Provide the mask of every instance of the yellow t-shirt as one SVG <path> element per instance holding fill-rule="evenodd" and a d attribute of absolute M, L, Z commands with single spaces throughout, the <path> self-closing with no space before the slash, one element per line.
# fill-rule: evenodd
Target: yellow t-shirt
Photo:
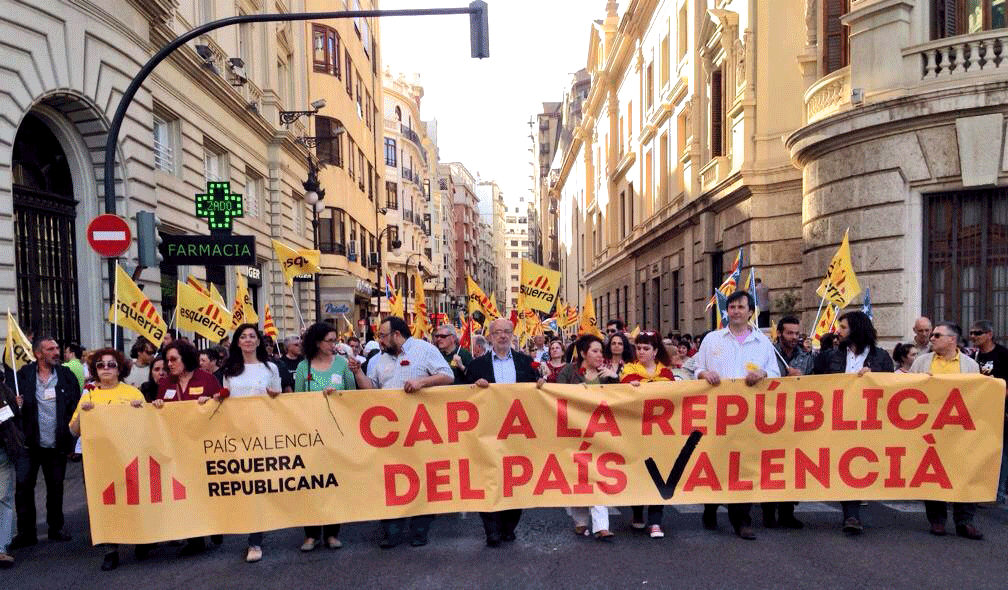
<path fill-rule="evenodd" d="M 961 374 L 960 358 L 960 354 L 958 351 L 953 360 L 945 360 L 936 354 L 933 358 L 930 370 L 931 374 Z"/>
<path fill-rule="evenodd" d="M 99 387 L 92 390 L 88 390 L 83 393 L 71 419 L 71 422 L 77 418 L 80 411 L 81 404 L 86 401 L 90 401 L 96 406 L 100 405 L 119 404 L 129 403 L 134 400 L 145 401 L 145 399 L 140 391 L 135 387 L 124 382 L 120 382 L 116 387 L 108 389 L 103 389 Z"/>

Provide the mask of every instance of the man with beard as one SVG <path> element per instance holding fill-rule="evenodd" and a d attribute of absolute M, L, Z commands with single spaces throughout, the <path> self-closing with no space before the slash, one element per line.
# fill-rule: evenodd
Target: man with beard
<path fill-rule="evenodd" d="M 492 347 L 489 353 L 474 359 L 469 365 L 466 374 L 467 380 L 481 388 L 488 387 L 490 383 L 535 383 L 540 377 L 537 362 L 534 366 L 532 357 L 512 348 L 513 326 L 509 320 L 500 318 L 491 322 L 488 328 Z M 514 541 L 516 537 L 514 532 L 522 513 L 521 508 L 496 512 L 488 512 L 480 513 L 485 529 L 487 547 L 497 547 L 503 542 Z"/>
<path fill-rule="evenodd" d="M 405 320 L 391 315 L 382 322 L 376 336 L 383 352 L 369 360 L 366 376 L 356 359 L 348 359 L 348 363 L 354 374 L 359 389 L 391 389 L 414 393 L 428 387 L 451 385 L 454 381 L 454 373 L 437 347 L 423 340 L 411 337 L 411 332 Z M 382 520 L 384 539 L 380 544 L 380 548 L 393 548 L 405 540 L 405 519 Z M 432 515 L 420 515 L 410 519 L 410 544 L 415 547 L 427 545 L 429 526 L 433 519 Z"/>

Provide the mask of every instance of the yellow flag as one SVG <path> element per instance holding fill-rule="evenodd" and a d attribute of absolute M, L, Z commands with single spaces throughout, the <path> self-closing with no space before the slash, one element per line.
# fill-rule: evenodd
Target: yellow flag
<path fill-rule="evenodd" d="M 208 295 L 210 299 L 222 308 L 227 309 L 228 307 L 226 301 L 215 285 L 211 282 L 209 285 L 209 291 Z"/>
<path fill-rule="evenodd" d="M 211 292 L 203 284 L 200 280 L 196 278 L 190 273 L 187 278 L 186 282 L 202 294 L 209 296 Z"/>
<path fill-rule="evenodd" d="M 633 329 L 629 335 L 629 338 L 631 342 L 635 341 L 636 337 L 640 334 L 640 329 L 639 325 L 635 325 L 634 329 Z"/>
<path fill-rule="evenodd" d="M 143 336 L 149 341 L 157 346 L 162 342 L 167 327 L 156 308 L 136 285 L 128 274 L 117 263 L 115 283 L 116 300 L 109 310 L 108 315 L 108 321 L 114 322 Z"/>
<path fill-rule="evenodd" d="M 857 295 L 862 291 L 852 265 L 848 235 L 849 231 L 845 233 L 842 243 L 832 259 L 826 274 L 816 291 L 818 295 L 842 309 Z"/>
<path fill-rule="evenodd" d="M 560 282 L 560 272 L 548 269 L 523 257 L 521 261 L 521 281 L 519 291 L 519 300 L 524 298 L 525 302 L 524 307 L 550 313 L 555 305 Z M 519 304 L 519 309 L 523 308 Z"/>
<path fill-rule="evenodd" d="M 36 360 L 33 354 L 31 343 L 15 321 L 9 309 L 7 315 L 7 320 L 8 330 L 6 346 L 3 357 L 3 362 L 15 371 L 27 364 Z"/>
<path fill-rule="evenodd" d="M 312 274 L 320 272 L 320 254 L 319 250 L 303 249 L 294 249 L 276 240 L 272 240 L 277 260 L 279 261 L 284 274 L 289 286 L 293 286 L 293 277 L 304 274 Z"/>
<path fill-rule="evenodd" d="M 595 315 L 594 305 L 590 290 L 586 290 L 585 300 L 581 312 L 578 335 L 591 334 L 601 337 L 601 333 L 598 328 L 597 323 L 597 319 Z"/>
<path fill-rule="evenodd" d="M 426 338 L 430 332 L 430 325 L 425 298 L 425 294 L 423 282 L 423 278 L 420 273 L 416 273 L 415 279 L 416 283 L 416 296 L 414 305 L 415 315 L 411 332 L 413 337 L 420 338 Z"/>
<path fill-rule="evenodd" d="M 482 290 L 477 283 L 473 280 L 471 276 L 467 275 L 467 286 L 468 308 L 471 317 L 474 311 L 480 310 L 486 318 L 485 323 L 500 318 L 501 316 L 495 304 Z"/>
<path fill-rule="evenodd" d="M 264 308 L 263 334 L 272 338 L 276 342 L 278 335 L 278 331 L 271 313 L 270 307 L 267 303 Z"/>
<path fill-rule="evenodd" d="M 246 278 L 236 271 L 236 287 L 235 298 L 232 310 L 232 329 L 244 323 L 258 324 L 258 316 L 252 304 L 251 296 L 248 290 Z"/>
<path fill-rule="evenodd" d="M 200 293 L 190 285 L 179 281 L 177 285 L 177 325 L 180 330 L 196 332 L 215 343 L 226 337 L 231 328 L 232 318 L 226 307 L 219 306 L 208 297 Z"/>
<path fill-rule="evenodd" d="M 830 303 L 826 303 L 820 315 L 818 323 L 816 324 L 813 336 L 813 345 L 819 348 L 822 336 L 833 331 L 834 327 L 834 323 L 837 316 L 837 308 Z"/>

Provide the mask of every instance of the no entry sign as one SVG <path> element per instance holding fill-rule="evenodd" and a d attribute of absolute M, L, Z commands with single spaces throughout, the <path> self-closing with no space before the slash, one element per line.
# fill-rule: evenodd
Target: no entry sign
<path fill-rule="evenodd" d="M 127 250 L 131 241 L 131 232 L 126 220 L 112 214 L 103 214 L 92 220 L 87 228 L 87 236 L 89 244 L 100 255 L 106 257 L 114 257 L 118 256 Z"/>

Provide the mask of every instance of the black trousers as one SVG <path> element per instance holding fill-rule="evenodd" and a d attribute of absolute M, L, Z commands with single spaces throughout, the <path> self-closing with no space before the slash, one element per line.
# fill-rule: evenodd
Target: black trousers
<path fill-rule="evenodd" d="M 49 534 L 53 534 L 62 530 L 64 525 L 63 500 L 67 458 L 66 453 L 56 449 L 44 448 L 32 448 L 25 455 L 26 463 L 22 478 L 18 480 L 16 488 L 16 506 L 19 536 L 32 539 L 37 537 L 36 523 L 37 517 L 35 501 L 35 490 L 39 468 L 41 468 L 46 486 L 47 495 L 46 502 L 46 514 Z"/>
<path fill-rule="evenodd" d="M 849 518 L 854 518 L 859 521 L 861 520 L 860 513 L 861 501 L 841 501 L 841 506 L 843 514 L 842 518 L 845 522 Z"/>
<path fill-rule="evenodd" d="M 778 520 L 794 518 L 794 514 L 796 502 L 763 502 L 761 505 L 764 516 L 764 522 L 768 520 Z"/>
<path fill-rule="evenodd" d="M 660 525 L 662 522 L 664 506 L 662 505 L 657 505 L 653 506 L 647 506 L 647 517 L 646 526 Z M 645 522 L 644 517 L 644 506 L 632 506 L 633 518 L 633 522 Z"/>
<path fill-rule="evenodd" d="M 434 515 L 420 515 L 409 518 L 409 526 L 411 537 L 426 539 L 431 524 L 434 518 Z M 403 518 L 396 519 L 386 519 L 381 521 L 382 528 L 386 539 L 397 538 L 404 538 L 407 519 Z"/>
<path fill-rule="evenodd" d="M 956 526 L 968 524 L 972 524 L 976 510 L 976 504 L 970 503 L 952 502 L 953 521 Z M 947 507 L 949 503 L 938 501 L 924 501 L 927 517 L 930 523 L 935 524 L 944 524 L 947 519 Z"/>
<path fill-rule="evenodd" d="M 725 504 L 728 512 L 730 523 L 736 531 L 743 526 L 748 527 L 752 525 L 751 512 L 752 503 L 735 503 L 731 504 Z M 719 504 L 704 504 L 704 510 L 705 516 L 709 514 L 715 515 Z"/>
<path fill-rule="evenodd" d="M 480 514 L 484 527 L 487 540 L 499 540 L 505 537 L 513 536 L 522 514 L 522 509 L 513 509 L 495 512 L 481 512 Z"/>
<path fill-rule="evenodd" d="M 306 538 L 311 538 L 319 541 L 323 541 L 330 537 L 338 537 L 341 525 L 339 524 L 329 524 L 331 525 L 317 526 L 308 526 L 304 527 L 304 533 Z"/>

